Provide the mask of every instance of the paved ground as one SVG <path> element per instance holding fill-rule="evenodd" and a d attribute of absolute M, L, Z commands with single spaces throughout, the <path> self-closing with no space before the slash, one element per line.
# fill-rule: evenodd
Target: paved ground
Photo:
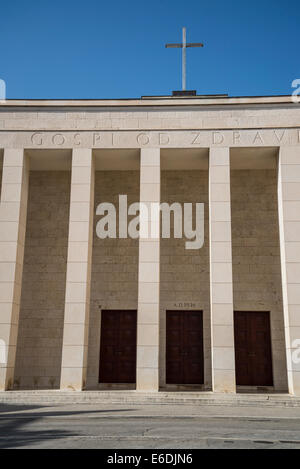
<path fill-rule="evenodd" d="M 147 448 L 145 449 L 192 448 L 300 448 L 300 408 L 280 408 L 238 407 L 175 405 L 113 405 L 86 404 L 50 406 L 32 405 L 0 404 L 0 448 L 95 448 L 116 449 Z"/>

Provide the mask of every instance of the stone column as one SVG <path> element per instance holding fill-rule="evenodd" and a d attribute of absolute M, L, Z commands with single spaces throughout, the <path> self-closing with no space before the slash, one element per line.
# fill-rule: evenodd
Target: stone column
<path fill-rule="evenodd" d="M 233 296 L 232 263 L 231 222 L 230 181 L 230 153 L 229 148 L 218 148 L 210 148 L 209 165 L 209 209 L 210 231 L 210 282 L 212 357 L 212 386 L 214 392 L 236 392 L 235 374 L 234 332 L 233 315 Z"/>
<path fill-rule="evenodd" d="M 289 393 L 293 394 L 300 395 L 300 311 L 300 208 L 300 147 L 281 147 L 279 154 L 278 183 L 278 199 L 280 243 L 283 297 L 284 319 L 286 349 Z"/>
<path fill-rule="evenodd" d="M 158 391 L 159 387 L 159 311 L 160 303 L 159 299 L 160 293 L 160 225 L 159 216 L 150 217 L 149 227 L 154 229 L 159 234 L 155 239 L 150 238 L 151 234 L 146 238 L 140 238 L 139 243 L 139 266 L 138 289 L 138 315 L 137 338 L 137 390 L 142 391 Z M 160 204 L 160 149 L 141 149 L 140 164 L 140 202 L 145 203 L 149 207 L 152 202 Z"/>
<path fill-rule="evenodd" d="M 94 191 L 94 167 L 91 149 L 74 149 L 72 159 L 72 172 L 69 229 L 68 254 L 65 307 L 61 379 L 61 390 L 83 390 L 86 384 L 87 364 L 90 297 L 91 269 L 92 257 L 93 229 Z"/>
<path fill-rule="evenodd" d="M 0 338 L 1 357 L 0 370 L 0 390 L 11 389 L 13 385 L 17 340 L 20 305 L 22 279 L 26 223 L 29 179 L 29 162 L 22 149 L 6 149 L 4 153 L 0 215 Z"/>

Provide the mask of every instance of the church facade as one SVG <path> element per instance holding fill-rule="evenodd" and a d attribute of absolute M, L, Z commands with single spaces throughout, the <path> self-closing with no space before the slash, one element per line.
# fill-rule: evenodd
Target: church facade
<path fill-rule="evenodd" d="M 0 104 L 0 170 L 1 192 L 0 221 L 0 390 L 53 389 L 70 390 L 113 389 L 157 392 L 161 390 L 192 390 L 235 393 L 244 391 L 280 392 L 300 395 L 300 105 L 289 96 L 236 98 L 221 96 L 147 97 L 132 100 L 6 101 Z M 145 234 L 129 236 L 130 226 L 141 227 L 136 221 L 137 204 L 159 207 L 158 214 L 149 210 Z M 197 203 L 202 242 L 187 249 L 195 229 Z M 163 220 L 160 210 L 163 203 L 171 225 L 166 236 L 161 236 Z M 111 209 L 115 218 L 105 224 L 103 219 Z M 175 224 L 176 208 L 181 218 Z M 192 207 L 188 217 L 184 210 Z M 106 234 L 109 227 L 114 235 Z"/>

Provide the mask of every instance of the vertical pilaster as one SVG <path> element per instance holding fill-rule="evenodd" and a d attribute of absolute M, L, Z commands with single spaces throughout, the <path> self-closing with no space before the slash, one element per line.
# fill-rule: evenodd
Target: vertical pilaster
<path fill-rule="evenodd" d="M 299 147 L 281 147 L 279 154 L 278 181 L 278 199 L 280 242 L 283 297 L 284 318 L 286 349 L 288 380 L 289 393 L 293 394 L 300 395 L 300 284 L 300 223 L 299 219 L 300 209 L 300 151 Z"/>
<path fill-rule="evenodd" d="M 74 149 L 72 159 L 71 197 L 70 206 L 69 232 L 65 308 L 61 379 L 61 389 L 70 390 L 81 390 L 85 388 L 87 370 L 88 336 L 90 300 L 91 267 L 92 259 L 93 227 L 94 192 L 94 167 L 91 149 Z"/>
<path fill-rule="evenodd" d="M 0 214 L 0 344 L 1 348 L 0 379 L 0 390 L 11 389 L 13 385 L 17 340 L 20 305 L 22 279 L 26 223 L 29 179 L 29 163 L 22 149 L 5 149 L 4 154 Z"/>
<path fill-rule="evenodd" d="M 210 280 L 212 355 L 212 386 L 214 392 L 235 392 L 236 387 L 235 380 L 234 328 L 233 319 L 233 297 L 232 264 L 231 219 L 230 184 L 230 153 L 229 148 L 211 148 L 209 159 L 209 195 L 210 251 Z"/>
<path fill-rule="evenodd" d="M 139 266 L 138 289 L 138 318 L 137 341 L 137 390 L 144 391 L 158 391 L 159 387 L 159 309 L 160 303 L 159 299 L 160 291 L 160 220 L 157 214 L 152 218 L 149 210 L 150 223 L 148 225 L 152 233 L 157 232 L 156 238 L 151 237 L 151 233 L 148 234 L 148 238 L 140 238 L 139 243 Z M 160 149 L 141 149 L 140 164 L 140 202 L 145 203 L 150 210 L 151 203 L 160 204 Z"/>

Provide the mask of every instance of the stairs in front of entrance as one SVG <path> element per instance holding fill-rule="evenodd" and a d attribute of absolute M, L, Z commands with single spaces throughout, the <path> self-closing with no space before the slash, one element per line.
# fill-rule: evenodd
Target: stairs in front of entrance
<path fill-rule="evenodd" d="M 244 393 L 228 394 L 223 394 L 208 392 L 150 392 L 128 391 L 81 391 L 39 390 L 33 390 L 31 391 L 10 391 L 0 392 L 0 404 L 51 405 L 76 404 L 101 404 L 160 405 L 186 405 L 244 407 L 242 406 L 279 407 L 300 407 L 300 396 L 294 396 L 287 394 L 248 394 Z"/>

